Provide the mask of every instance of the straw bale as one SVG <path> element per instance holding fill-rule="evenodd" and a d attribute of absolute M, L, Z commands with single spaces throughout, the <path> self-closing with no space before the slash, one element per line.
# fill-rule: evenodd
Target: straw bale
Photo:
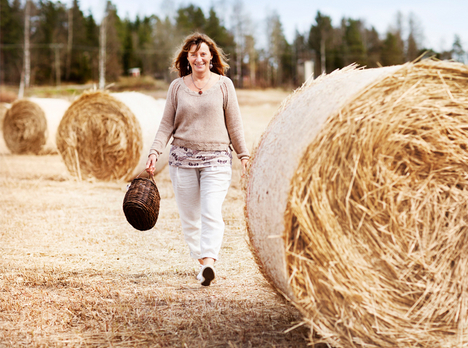
<path fill-rule="evenodd" d="M 318 333 L 322 341 L 336 347 L 454 347 L 468 344 L 467 310 L 468 302 L 468 218 L 465 212 L 468 207 L 468 67 L 461 64 L 426 60 L 418 63 L 375 69 L 347 69 L 333 73 L 303 87 L 285 103 L 262 137 L 251 166 L 247 186 L 246 213 L 251 244 L 263 272 L 272 284 L 301 311 L 312 332 Z"/>
<path fill-rule="evenodd" d="M 34 154 L 58 152 L 55 142 L 55 136 L 58 125 L 70 102 L 62 99 L 46 98 L 29 98 L 15 101 L 7 111 L 3 120 L 3 125 L 2 129 L 5 142 L 12 153 L 17 154 L 33 153 Z"/>
<path fill-rule="evenodd" d="M 147 160 L 147 157 L 162 118 L 165 105 L 165 99 L 155 99 L 142 93 L 132 92 L 122 92 L 110 94 L 115 98 L 127 105 L 134 114 L 139 122 L 142 130 L 143 147 L 139 161 L 130 178 L 132 179 L 145 169 Z M 160 173 L 168 163 L 170 146 L 168 146 L 158 159 L 155 169 L 155 173 Z"/>
<path fill-rule="evenodd" d="M 1 103 L 0 101 L 0 130 L 4 129 L 3 128 L 3 124 L 4 116 L 5 116 L 6 112 L 11 106 L 12 105 L 5 103 Z"/>
<path fill-rule="evenodd" d="M 0 103 L 7 103 L 11 104 L 12 103 L 17 99 L 17 95 L 13 92 L 9 91 L 0 91 Z"/>
<path fill-rule="evenodd" d="M 69 108 L 65 114 L 59 126 L 57 136 L 57 146 L 67 168 L 71 174 L 80 178 L 96 178 L 100 180 L 131 180 L 144 170 L 148 153 L 163 114 L 165 100 L 153 98 L 137 92 L 110 93 L 101 91 L 90 91 L 82 94 Z M 157 163 L 155 173 L 161 172 L 167 162 L 168 152 L 167 150 Z"/>

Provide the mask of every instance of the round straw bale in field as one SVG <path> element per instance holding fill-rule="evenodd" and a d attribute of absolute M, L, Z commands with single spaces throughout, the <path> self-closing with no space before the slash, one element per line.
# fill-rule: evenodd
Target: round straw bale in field
<path fill-rule="evenodd" d="M 299 308 L 312 331 L 333 347 L 459 347 L 468 345 L 468 155 L 468 66 L 456 63 L 425 60 L 418 63 L 374 69 L 346 68 L 306 84 L 286 101 L 263 135 L 252 162 L 246 187 L 246 216 L 252 251 L 263 273 L 273 286 Z"/>
<path fill-rule="evenodd" d="M 9 91 L 0 91 L 0 103 L 6 103 L 10 104 L 14 102 L 17 98 L 17 97 L 16 93 Z"/>
<path fill-rule="evenodd" d="M 3 128 L 3 123 L 4 117 L 6 113 L 6 111 L 12 106 L 9 104 L 0 102 L 0 130 L 4 129 Z"/>
<path fill-rule="evenodd" d="M 15 101 L 7 111 L 3 120 L 3 127 L 2 127 L 5 143 L 12 153 L 17 154 L 33 153 L 33 154 L 58 152 L 55 142 L 55 135 L 62 116 L 70 105 L 70 102 L 62 99 L 48 98 L 29 98 Z"/>
<path fill-rule="evenodd" d="M 71 174 L 80 178 L 96 178 L 100 180 L 132 179 L 144 170 L 149 150 L 161 120 L 166 100 L 161 99 L 157 100 L 149 96 L 137 92 L 109 93 L 101 91 L 90 91 L 82 94 L 67 110 L 59 126 L 57 134 L 57 146 L 66 166 Z M 156 174 L 162 170 L 167 163 L 168 151 L 166 151 L 157 162 Z"/>

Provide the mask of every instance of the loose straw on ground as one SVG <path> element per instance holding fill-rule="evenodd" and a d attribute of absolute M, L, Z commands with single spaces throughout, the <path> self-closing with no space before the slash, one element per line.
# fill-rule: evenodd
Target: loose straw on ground
<path fill-rule="evenodd" d="M 327 343 L 335 347 L 444 347 L 465 346 L 468 342 L 468 237 L 468 177 L 468 67 L 464 64 L 428 61 L 402 66 L 363 70 L 351 68 L 325 76 L 299 90 L 283 107 L 267 129 L 258 147 L 249 175 L 246 211 L 252 248 L 267 279 L 300 309 L 307 324 Z"/>
<path fill-rule="evenodd" d="M 57 145 L 61 155 L 70 173 L 80 179 L 89 178 L 96 178 L 100 180 L 116 180 L 121 179 L 130 180 L 144 170 L 149 150 L 161 120 L 165 102 L 162 98 L 158 100 L 137 92 L 111 93 L 99 91 L 91 91 L 83 94 L 69 107 L 60 124 L 57 135 Z M 167 162 L 167 152 L 159 159 L 156 173 L 162 170 Z"/>
<path fill-rule="evenodd" d="M 29 153 L 36 154 L 57 152 L 57 148 L 55 142 L 55 136 L 58 125 L 70 102 L 61 99 L 45 98 L 29 98 L 15 101 L 5 114 L 3 121 L 3 134 L 6 145 L 13 154 L 24 154 Z"/>

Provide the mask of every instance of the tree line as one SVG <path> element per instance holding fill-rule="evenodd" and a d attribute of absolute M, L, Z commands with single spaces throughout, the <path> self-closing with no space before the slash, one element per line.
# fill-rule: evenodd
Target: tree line
<path fill-rule="evenodd" d="M 231 67 L 228 73 L 238 87 L 274 87 L 279 86 L 298 87 L 304 80 L 304 62 L 313 60 L 315 76 L 355 63 L 368 67 L 387 66 L 412 61 L 423 55 L 465 62 L 466 56 L 459 37 L 455 36 L 452 49 L 440 53 L 422 45 L 423 34 L 416 17 L 412 14 L 405 20 L 402 14 L 397 14 L 395 23 L 382 35 L 359 19 L 343 18 L 337 27 L 333 25 L 330 17 L 318 11 L 309 31 L 304 33 L 297 32 L 292 43 L 286 39 L 279 15 L 275 11 L 266 15 L 263 45 L 258 48 L 260 40 L 253 33 L 252 24 L 241 0 L 235 0 L 233 4 L 231 24 L 228 28 L 212 7 L 206 14 L 201 8 L 191 4 L 179 7 L 173 16 L 160 17 L 156 15 L 133 19 L 119 17 L 116 6 L 109 0 L 106 7 L 106 81 L 111 82 L 128 73 L 131 68 L 139 67 L 142 74 L 169 81 L 174 77 L 168 69 L 174 52 L 185 36 L 195 31 L 206 33 L 227 53 Z M 62 3 L 46 0 L 30 1 L 30 82 L 35 85 L 48 84 L 97 82 L 99 78 L 99 60 L 100 28 L 92 14 L 84 14 L 77 0 L 69 7 Z M 25 6 L 18 0 L 0 0 L 0 84 L 18 84 L 24 74 Z"/>

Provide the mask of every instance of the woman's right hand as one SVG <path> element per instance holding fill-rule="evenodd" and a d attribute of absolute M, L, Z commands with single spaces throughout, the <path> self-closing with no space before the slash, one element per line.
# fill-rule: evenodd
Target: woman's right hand
<path fill-rule="evenodd" d="M 154 175 L 155 167 L 156 161 L 157 163 L 157 156 L 154 154 L 150 154 L 152 155 L 149 155 L 146 165 L 146 172 L 151 175 Z"/>

